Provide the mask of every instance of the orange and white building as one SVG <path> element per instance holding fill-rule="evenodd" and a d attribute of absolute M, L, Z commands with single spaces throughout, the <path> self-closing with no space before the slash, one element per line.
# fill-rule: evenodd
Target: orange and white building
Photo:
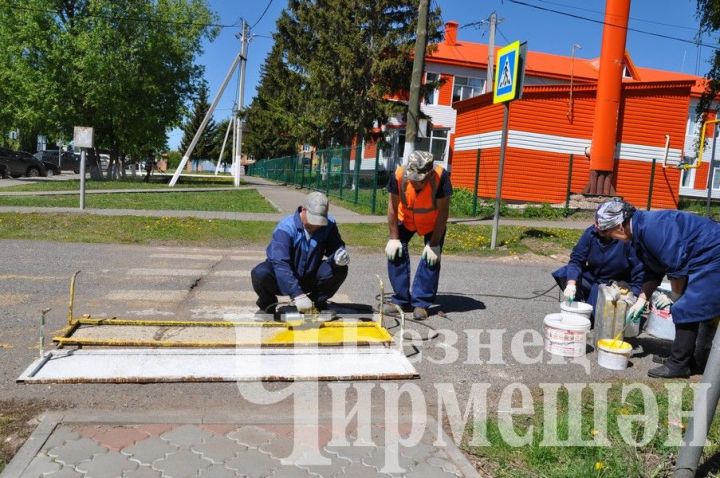
<path fill-rule="evenodd" d="M 556 55 L 529 50 L 526 57 L 523 98 L 512 102 L 509 123 L 508 147 L 504 175 L 503 198 L 508 200 L 550 202 L 562 202 L 565 198 L 570 153 L 574 155 L 571 188 L 573 192 L 582 192 L 589 174 L 589 160 L 585 154 L 593 135 L 600 60 Z M 614 186 L 616 194 L 640 205 L 646 205 L 652 161 L 656 160 L 652 207 L 675 208 L 680 196 L 704 197 L 707 192 L 707 177 L 710 152 L 708 147 L 699 168 L 679 169 L 679 163 L 695 163 L 694 146 L 700 131 L 695 108 L 704 88 L 704 79 L 698 76 L 637 66 L 626 51 L 623 60 L 621 99 L 616 139 Z M 480 149 L 482 167 L 478 192 L 481 197 L 494 197 L 502 123 L 502 105 L 492 105 L 492 94 L 486 93 L 488 45 L 458 40 L 456 21 L 445 24 L 445 38 L 426 59 L 425 78 L 427 82 L 440 80 L 440 86 L 425 97 L 421 109 L 431 120 L 432 128 L 427 138 L 419 138 L 417 149 L 429 150 L 449 169 L 455 186 L 473 189 L 477 154 Z M 396 118 L 384 128 L 385 139 L 392 146 L 380 153 L 381 163 L 392 170 L 394 158 L 401 157 L 404 140 L 404 123 Z M 374 142 L 366 142 L 363 148 L 363 169 L 373 168 L 376 149 Z M 715 195 L 720 198 L 720 171 L 714 171 Z"/>

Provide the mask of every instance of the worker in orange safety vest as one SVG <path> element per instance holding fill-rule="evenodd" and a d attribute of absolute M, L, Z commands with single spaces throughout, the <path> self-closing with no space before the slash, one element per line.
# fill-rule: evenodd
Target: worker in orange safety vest
<path fill-rule="evenodd" d="M 388 261 L 388 273 L 394 293 L 391 299 L 391 304 L 385 304 L 384 311 L 390 314 L 396 313 L 396 305 L 402 307 L 404 311 L 412 311 L 414 320 L 427 320 L 429 309 L 433 304 L 437 294 L 441 264 L 440 258 L 449 214 L 450 201 L 452 190 L 449 174 L 442 166 L 434 166 L 433 154 L 422 151 L 414 151 L 409 156 L 406 166 L 398 166 L 394 175 L 390 177 L 387 188 L 390 197 L 388 205 L 388 216 L 389 238 L 385 250 Z M 410 284 L 410 261 L 407 242 L 416 234 L 423 236 L 425 244 L 411 289 Z"/>

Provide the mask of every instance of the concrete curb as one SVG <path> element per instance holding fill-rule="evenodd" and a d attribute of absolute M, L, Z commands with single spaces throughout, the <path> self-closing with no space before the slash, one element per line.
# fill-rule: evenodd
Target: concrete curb
<path fill-rule="evenodd" d="M 57 426 L 63 419 L 62 413 L 52 412 L 48 412 L 42 417 L 41 421 L 24 444 L 16 454 L 0 475 L 0 478 L 16 478 L 20 476 L 39 452 Z"/>
<path fill-rule="evenodd" d="M 253 425 L 298 423 L 294 420 L 273 415 L 264 416 L 260 415 L 248 416 L 247 412 L 228 411 L 206 415 L 193 410 L 167 411 L 159 411 L 118 412 L 107 410 L 92 410 L 74 409 L 63 412 L 49 412 L 44 415 L 40 423 L 0 476 L 0 478 L 16 478 L 24 472 L 60 423 L 71 424 L 119 424 L 129 425 L 155 423 L 182 424 L 222 424 Z M 456 467 L 466 478 L 479 478 L 480 476 L 460 449 L 442 429 L 433 417 L 428 416 L 426 425 L 437 439 L 441 438 L 446 445 L 443 449 Z M 332 418 L 332 415 L 320 413 L 320 420 Z M 310 420 L 299 425 L 310 425 L 318 423 Z M 442 436 L 438 436 L 438 431 Z"/>

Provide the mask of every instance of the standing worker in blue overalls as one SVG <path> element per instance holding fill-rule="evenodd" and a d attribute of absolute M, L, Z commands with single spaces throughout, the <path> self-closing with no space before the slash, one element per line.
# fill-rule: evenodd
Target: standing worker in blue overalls
<path fill-rule="evenodd" d="M 306 196 L 305 204 L 297 209 L 295 213 L 281 220 L 273 233 L 271 241 L 266 250 L 267 259 L 255 267 L 251 272 L 252 285 L 258 296 L 257 304 L 260 313 L 275 314 L 278 295 L 288 295 L 299 313 L 307 313 L 313 310 L 322 311 L 328 310 L 328 300 L 337 292 L 347 276 L 350 258 L 333 217 L 328 215 L 328 198 L 322 192 L 313 192 Z"/>
<path fill-rule="evenodd" d="M 609 284 L 614 281 L 627 283 L 632 291 L 636 296 L 640 293 L 643 281 L 644 265 L 638 258 L 633 247 L 630 243 L 613 239 L 598 225 L 598 217 L 605 205 L 597 207 L 595 224 L 587 228 L 571 252 L 569 263 L 553 272 L 552 275 L 563 292 L 564 299 L 569 302 L 580 300 L 587 302 L 595 308 L 600 284 Z M 594 320 L 594 310 L 590 320 Z"/>
<path fill-rule="evenodd" d="M 648 371 L 649 377 L 662 378 L 690 377 L 693 368 L 696 343 L 700 323 L 708 323 L 720 315 L 720 295 L 717 290 L 720 283 L 720 225 L 712 220 L 689 213 L 674 211 L 637 211 L 631 204 L 614 198 L 603 210 L 602 216 L 598 218 L 599 224 L 615 239 L 632 242 L 639 257 L 645 265 L 645 281 L 637 301 L 628 311 L 627 320 L 638 321 L 644 312 L 649 299 L 665 275 L 669 277 L 672 287 L 672 294 L 656 296 L 654 304 L 657 308 L 670 307 L 676 332 L 670 355 L 664 364 Z"/>
<path fill-rule="evenodd" d="M 452 188 L 448 172 L 441 166 L 434 166 L 433 156 L 430 152 L 414 151 L 409 155 L 406 167 L 398 166 L 394 174 L 389 180 L 387 189 L 389 193 L 388 214 L 389 239 L 385 250 L 388 261 L 388 273 L 394 292 L 391 302 L 408 311 L 413 310 L 413 319 L 424 320 L 428 318 L 428 310 L 435 300 L 438 288 L 441 264 L 440 258 L 443 246 L 452 192 Z M 408 243 L 415 234 L 423 236 L 425 246 L 423 250 L 411 289 L 410 284 L 411 275 Z M 389 304 L 384 307 L 386 313 L 395 314 L 395 307 Z"/>

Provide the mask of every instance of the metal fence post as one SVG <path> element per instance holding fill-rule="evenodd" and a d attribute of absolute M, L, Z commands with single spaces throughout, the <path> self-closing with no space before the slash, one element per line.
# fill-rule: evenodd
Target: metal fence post
<path fill-rule="evenodd" d="M 569 214 L 569 205 L 570 201 L 571 189 L 572 174 L 573 168 L 574 154 L 570 154 L 569 157 L 568 173 L 567 178 L 566 192 L 565 211 L 565 215 L 568 216 Z"/>
<path fill-rule="evenodd" d="M 654 181 L 656 166 L 656 158 L 653 158 L 652 162 L 650 178 L 647 204 L 647 208 L 645 208 L 649 211 L 651 209 L 652 197 L 654 185 Z"/>
<path fill-rule="evenodd" d="M 362 144 L 360 144 L 356 147 L 355 156 L 354 181 L 355 185 L 354 198 L 354 204 L 358 204 L 359 197 L 360 181 L 360 170 L 362 158 L 361 159 L 362 151 Z"/>
<path fill-rule="evenodd" d="M 330 195 L 332 170 L 332 161 L 333 153 L 331 150 L 329 161 L 327 154 L 325 160 L 326 168 L 326 195 L 328 196 Z"/>
<path fill-rule="evenodd" d="M 474 185 L 474 192 L 472 212 L 472 216 L 477 216 L 478 199 L 479 177 L 480 165 L 481 151 L 478 147 L 476 157 L 476 163 Z"/>
<path fill-rule="evenodd" d="M 371 210 L 373 215 L 376 213 L 377 185 L 378 179 L 378 174 L 380 151 L 380 147 L 376 144 L 376 151 L 374 168 L 373 179 L 372 202 Z"/>

